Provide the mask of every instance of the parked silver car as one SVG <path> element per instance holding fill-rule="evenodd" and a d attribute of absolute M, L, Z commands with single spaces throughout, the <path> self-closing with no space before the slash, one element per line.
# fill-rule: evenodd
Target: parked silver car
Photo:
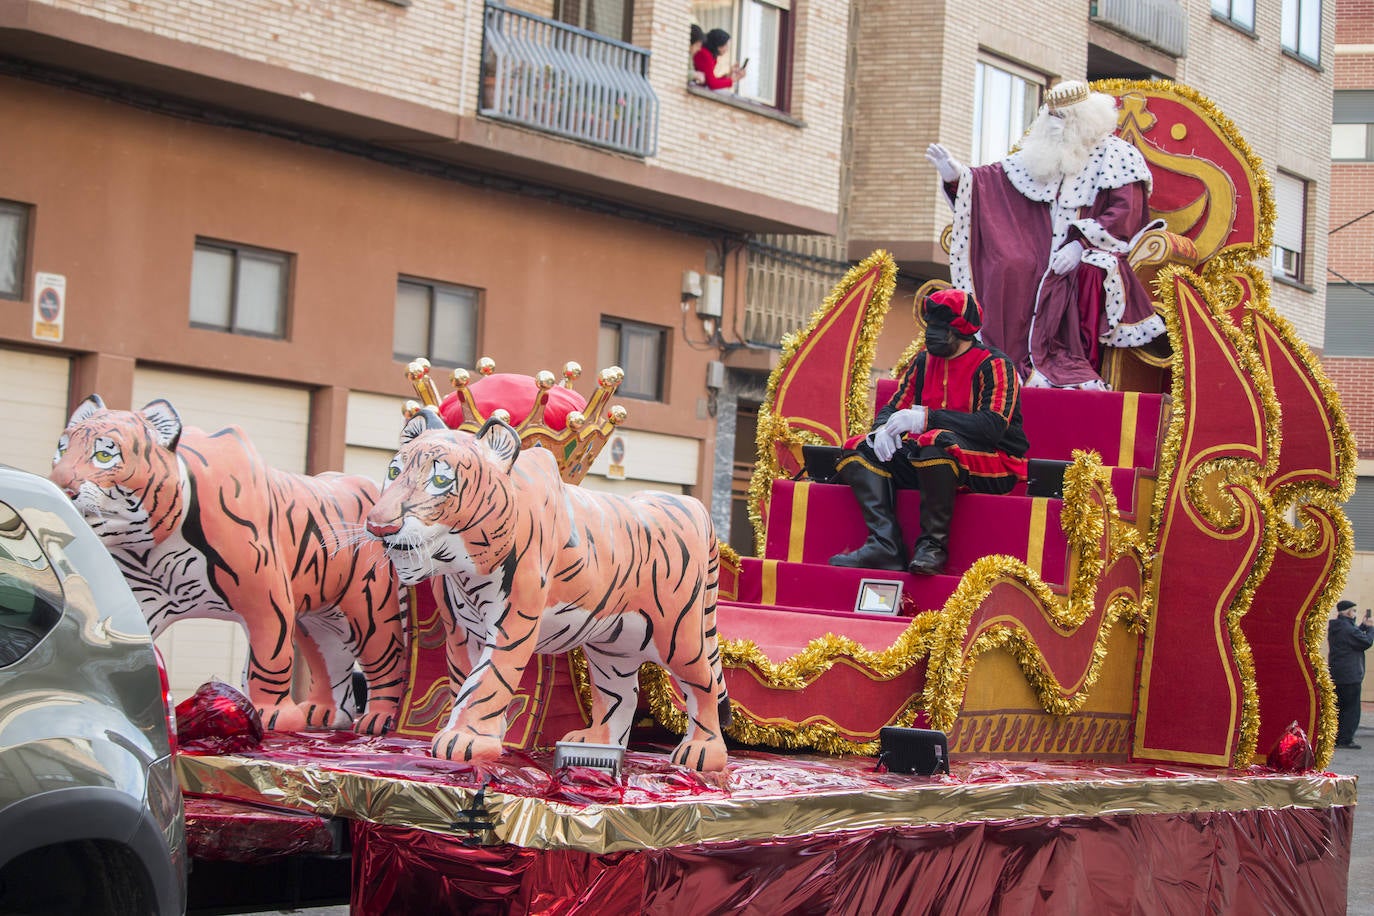
<path fill-rule="evenodd" d="M 176 914 L 186 908 L 186 853 L 182 798 L 173 768 L 174 718 L 164 672 L 141 612 L 117 566 L 65 495 L 46 479 L 0 465 L 0 913 L 45 913 Z"/>

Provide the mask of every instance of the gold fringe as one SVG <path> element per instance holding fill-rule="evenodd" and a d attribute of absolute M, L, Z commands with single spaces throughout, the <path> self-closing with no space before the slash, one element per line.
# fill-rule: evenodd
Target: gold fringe
<path fill-rule="evenodd" d="M 777 365 L 770 375 L 764 400 L 759 409 L 756 440 L 757 460 L 748 491 L 748 512 L 755 534 L 756 555 L 763 556 L 766 534 L 763 508 L 771 499 L 772 482 L 784 476 L 775 452 L 775 442 L 797 449 L 802 443 L 821 444 L 815 437 L 792 429 L 786 417 L 776 416 L 773 412 L 779 382 L 804 342 L 815 331 L 828 312 L 842 300 L 862 277 L 875 267 L 880 268 L 880 275 L 866 315 L 859 330 L 854 354 L 852 384 L 845 398 L 846 421 L 850 429 L 868 429 L 873 417 L 871 370 L 877 344 L 896 284 L 897 266 L 891 254 L 880 248 L 849 270 L 811 317 L 806 327 L 797 333 L 785 335 L 781 341 L 782 351 Z"/>
<path fill-rule="evenodd" d="M 864 669 L 876 681 L 892 680 L 928 656 L 932 637 L 941 620 L 938 611 L 918 615 L 889 649 L 875 652 L 846 637 L 828 633 L 811 641 L 802 651 L 781 663 L 770 661 L 752 640 L 725 640 L 721 644 L 722 662 L 726 668 L 745 669 L 770 688 L 780 690 L 797 690 L 808 686 L 842 660 Z M 850 739 L 830 723 L 777 724 L 759 722 L 736 704 L 733 723 L 726 731 L 730 737 L 749 745 L 795 749 L 812 748 L 825 753 L 871 755 L 877 751 L 876 742 Z M 641 667 L 641 680 L 653 718 L 670 730 L 684 734 L 688 723 L 668 674 L 654 664 Z M 910 726 L 921 708 L 921 698 L 913 695 L 891 719 L 893 725 Z"/>
<path fill-rule="evenodd" d="M 1301 622 L 1304 655 L 1318 680 L 1319 711 L 1316 735 L 1309 736 L 1315 749 L 1317 767 L 1328 767 L 1334 749 L 1337 724 L 1334 690 L 1325 659 L 1321 653 L 1329 611 L 1344 591 L 1353 557 L 1353 529 L 1340 505 L 1354 493 L 1358 447 L 1338 395 L 1322 365 L 1285 317 L 1273 310 L 1268 282 L 1257 267 L 1250 265 L 1240 272 L 1248 277 L 1255 295 L 1243 323 L 1246 339 L 1257 352 L 1260 348 L 1254 315 L 1262 315 L 1282 343 L 1310 373 L 1320 395 L 1331 427 L 1337 477 L 1334 486 L 1312 480 L 1272 487 L 1270 497 L 1276 542 L 1291 553 L 1302 554 L 1316 550 L 1326 526 L 1320 524 L 1318 513 L 1324 513 L 1333 526 L 1334 550 L 1328 581 L 1309 606 Z M 1289 524 L 1286 513 L 1293 511 L 1300 523 L 1305 515 L 1308 520 L 1300 525 Z M 1275 399 L 1275 413 L 1279 407 L 1271 386 L 1266 392 Z M 1275 440 L 1275 455 L 1283 439 L 1278 434 Z"/>
<path fill-rule="evenodd" d="M 928 665 L 924 701 L 932 727 L 948 730 L 954 726 L 976 657 L 997 648 L 1012 655 L 1047 713 L 1065 716 L 1082 708 L 1101 673 L 1111 626 L 1119 622 L 1137 635 L 1144 631 L 1151 603 L 1144 591 L 1133 599 L 1120 594 L 1108 602 L 1097 631 L 1088 671 L 1079 690 L 1069 693 L 1055 678 L 1033 638 L 1021 626 L 1001 625 L 977 635 L 965 646 L 972 618 L 998 583 L 1010 582 L 1027 589 L 1055 627 L 1075 632 L 1089 620 L 1095 606 L 1098 581 L 1105 566 L 1131 553 L 1143 568 L 1145 561 L 1139 536 L 1134 527 L 1122 522 L 1110 485 L 1110 474 L 1096 453 L 1075 451 L 1073 464 L 1066 471 L 1061 527 L 1075 559 L 1067 599 L 1055 595 L 1036 572 L 1014 557 L 989 555 L 974 562 L 941 612 L 943 619 Z"/>

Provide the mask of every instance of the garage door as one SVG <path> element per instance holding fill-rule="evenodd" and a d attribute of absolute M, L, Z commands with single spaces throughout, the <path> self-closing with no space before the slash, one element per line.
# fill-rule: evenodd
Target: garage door
<path fill-rule="evenodd" d="M 309 393 L 304 389 L 142 367 L 134 372 L 133 403 L 137 408 L 159 397 L 167 400 L 176 408 L 184 424 L 213 432 L 233 424 L 241 427 L 270 466 L 301 473 L 306 468 L 309 421 Z M 184 620 L 175 624 L 157 640 L 167 664 L 172 691 L 178 702 L 212 677 L 239 686 L 247 657 L 247 641 L 239 625 L 222 621 Z"/>
<path fill-rule="evenodd" d="M 164 398 L 176 408 L 184 424 L 212 432 L 236 424 L 244 430 L 269 465 L 302 474 L 306 468 L 310 406 L 309 392 L 305 389 L 211 376 L 141 368 L 134 373 L 133 403 L 137 409 L 153 399 Z"/>
<path fill-rule="evenodd" d="M 4 425 L 0 439 L 0 462 L 45 476 L 50 470 L 57 442 L 69 416 L 67 406 L 70 365 L 68 358 L 0 348 L 0 424 Z"/>
<path fill-rule="evenodd" d="M 696 483 L 701 442 L 697 439 L 619 428 L 612 433 L 609 442 L 600 452 L 583 483 L 589 489 L 625 493 L 648 489 L 682 494 Z M 622 462 L 615 475 L 610 474 L 612 451 L 618 451 Z"/>
<path fill-rule="evenodd" d="M 399 444 L 399 435 L 404 422 L 402 411 L 405 400 L 395 396 L 352 391 L 348 397 L 344 470 L 348 473 L 361 475 L 380 481 Z"/>

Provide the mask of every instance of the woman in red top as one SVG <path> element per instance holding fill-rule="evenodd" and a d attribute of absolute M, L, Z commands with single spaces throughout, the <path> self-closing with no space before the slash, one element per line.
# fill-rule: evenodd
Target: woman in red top
<path fill-rule="evenodd" d="M 716 74 L 719 58 L 725 51 L 730 41 L 730 34 L 722 29 L 713 29 L 706 33 L 704 44 L 694 55 L 693 62 L 695 69 L 703 75 L 705 84 L 709 88 L 715 90 L 731 88 L 744 75 L 744 68 L 738 65 L 732 66 L 728 76 L 720 76 Z"/>

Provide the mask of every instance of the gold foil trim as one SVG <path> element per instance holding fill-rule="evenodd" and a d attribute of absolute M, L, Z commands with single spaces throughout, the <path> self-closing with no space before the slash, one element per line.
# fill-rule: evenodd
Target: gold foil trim
<path fill-rule="evenodd" d="M 322 770 L 240 757 L 177 756 L 178 770 L 185 790 L 395 826 L 473 837 L 483 845 L 506 844 L 538 850 L 567 849 L 599 854 L 709 843 L 754 842 L 815 833 L 1016 819 L 1175 814 L 1350 806 L 1356 804 L 1356 778 L 1329 774 L 1246 776 L 1230 773 L 1159 778 L 1036 779 L 1019 782 L 951 783 L 921 780 L 882 789 L 856 778 L 851 788 L 771 796 L 676 800 L 649 804 L 579 806 L 487 790 L 483 798 L 485 815 L 495 826 L 472 835 L 455 826 L 473 806 L 478 789 L 336 770 Z M 732 764 L 729 779 L 741 776 L 746 784 L 751 767 L 786 770 L 786 763 Z"/>
<path fill-rule="evenodd" d="M 867 429 L 873 418 L 871 382 L 869 378 L 877 344 L 896 284 L 897 268 L 893 255 L 881 249 L 872 253 L 846 274 L 812 315 L 805 329 L 782 337 L 780 358 L 768 381 L 765 398 L 759 409 L 756 437 L 757 460 L 748 491 L 748 512 L 755 531 L 756 555 L 763 556 L 766 536 L 763 509 L 770 501 L 772 481 L 784 476 L 776 455 L 775 444 L 787 447 L 799 454 L 801 444 L 824 444 L 814 434 L 794 429 L 785 417 L 774 415 L 773 409 L 780 380 L 808 337 L 815 332 L 828 312 L 837 305 L 870 270 L 879 267 L 879 274 L 854 346 L 852 383 L 849 391 L 844 393 L 845 417 L 850 429 Z"/>

